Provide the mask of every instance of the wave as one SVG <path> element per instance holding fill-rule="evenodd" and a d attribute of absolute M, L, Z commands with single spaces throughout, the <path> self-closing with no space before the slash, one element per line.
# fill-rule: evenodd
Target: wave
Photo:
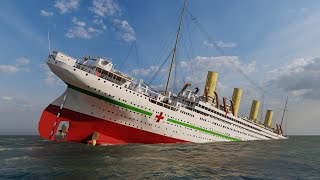
<path fill-rule="evenodd" d="M 26 160 L 30 160 L 35 159 L 28 156 L 20 156 L 18 157 L 14 157 L 3 159 L 3 161 L 13 161 Z"/>
<path fill-rule="evenodd" d="M 14 150 L 14 148 L 0 148 L 0 152 L 3 151 L 7 151 Z"/>
<path fill-rule="evenodd" d="M 12 150 L 17 151 L 22 151 L 20 150 L 25 151 L 29 151 L 41 149 L 43 149 L 46 147 L 30 147 L 16 148 L 8 148 L 0 147 L 0 152 L 5 151 L 14 151 Z"/>

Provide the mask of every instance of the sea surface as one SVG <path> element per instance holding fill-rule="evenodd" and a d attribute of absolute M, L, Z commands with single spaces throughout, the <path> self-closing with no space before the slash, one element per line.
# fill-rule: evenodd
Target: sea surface
<path fill-rule="evenodd" d="M 320 179 L 320 136 L 292 136 L 287 140 L 280 140 L 245 142 L 228 142 L 197 144 L 192 143 L 180 144 L 163 144 L 151 145 L 135 144 L 111 146 L 96 146 L 66 142 L 62 143 L 53 142 L 41 139 L 39 136 L 0 136 L 0 179 L 146 179 L 265 179 Z"/>

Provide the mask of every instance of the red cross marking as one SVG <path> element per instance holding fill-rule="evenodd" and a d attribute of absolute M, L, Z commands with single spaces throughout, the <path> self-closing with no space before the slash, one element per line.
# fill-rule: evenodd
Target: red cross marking
<path fill-rule="evenodd" d="M 161 111 L 159 115 L 156 115 L 156 120 L 157 118 L 156 122 L 158 122 L 163 119 L 165 118 L 161 115 L 163 115 L 163 111 L 162 113 Z"/>

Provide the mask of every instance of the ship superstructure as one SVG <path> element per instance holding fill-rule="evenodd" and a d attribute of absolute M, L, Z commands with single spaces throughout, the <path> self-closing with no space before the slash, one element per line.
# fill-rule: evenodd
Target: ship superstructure
<path fill-rule="evenodd" d="M 194 142 L 199 143 L 222 141 L 238 141 L 284 139 L 281 125 L 277 125 L 275 129 L 271 127 L 273 112 L 268 109 L 264 124 L 260 124 L 257 118 L 260 102 L 256 100 L 253 101 L 249 118 L 237 116 L 242 94 L 242 88 L 235 88 L 232 99 L 229 104 L 224 96 L 221 100 L 215 90 L 218 77 L 218 72 L 208 72 L 203 94 L 199 93 L 199 88 L 189 89 L 191 85 L 187 83 L 178 94 L 168 91 L 171 71 L 175 56 L 185 5 L 184 3 L 172 59 L 165 92 L 155 91 L 142 80 L 138 80 L 115 69 L 113 63 L 106 58 L 85 56 L 79 61 L 70 56 L 58 51 L 49 54 L 47 63 L 51 71 L 67 84 L 67 90 L 44 110 L 39 123 L 39 133 L 44 138 L 59 141 L 69 141 L 94 144 L 156 143 Z"/>

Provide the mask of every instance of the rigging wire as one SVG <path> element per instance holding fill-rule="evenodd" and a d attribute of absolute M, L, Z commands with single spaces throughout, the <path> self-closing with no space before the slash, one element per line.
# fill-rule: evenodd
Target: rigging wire
<path fill-rule="evenodd" d="M 170 52 L 170 53 L 162 64 L 148 82 L 148 84 L 152 84 L 154 81 L 156 77 L 157 76 L 158 76 L 161 71 L 168 60 L 168 59 L 172 54 L 174 52 L 174 48 L 173 47 L 172 50 Z M 177 63 L 173 64 L 174 66 L 174 75 L 173 88 L 175 92 L 177 89 L 177 68 L 179 68 L 178 64 Z M 162 76 L 160 79 L 159 77 L 157 82 L 161 80 L 162 82 L 163 78 Z M 181 16 L 177 16 L 177 20 L 181 21 L 180 20 Z M 182 13 L 180 12 L 184 9 L 182 8 L 178 11 L 179 13 L 180 14 Z M 158 62 L 162 62 L 160 60 L 162 57 L 162 55 L 158 61 Z M 172 47 L 168 45 L 167 47 L 170 49 L 171 49 L 171 48 Z M 173 37 L 172 40 L 174 40 Z M 170 44 L 172 44 L 171 42 Z M 179 49 L 178 47 L 177 49 Z"/>
<path fill-rule="evenodd" d="M 179 39 L 180 31 L 181 33 L 181 28 L 183 20 L 186 4 L 186 0 L 184 0 L 184 3 L 182 11 L 180 18 L 179 23 L 177 34 L 175 39 L 175 43 L 174 48 L 172 59 L 170 65 L 170 67 L 167 80 L 166 83 L 165 94 L 163 95 L 167 96 L 169 85 L 171 77 L 172 67 L 174 64 L 174 62 L 177 50 L 177 47 Z"/>
<path fill-rule="evenodd" d="M 239 67 L 238 66 L 235 62 L 231 61 L 227 63 L 229 63 L 233 66 L 230 67 L 232 67 L 240 73 L 249 83 L 261 93 L 261 104 L 260 115 L 260 119 L 263 119 L 264 111 L 263 109 L 265 104 L 265 95 L 267 94 L 271 95 L 270 94 L 269 92 L 264 90 L 262 86 L 258 84 L 252 79 L 250 78 L 246 72 L 244 72 L 244 70 Z M 200 31 L 204 34 L 205 34 L 209 41 L 213 43 L 214 44 L 214 48 L 218 51 L 217 52 L 223 55 L 225 55 L 225 54 L 224 50 L 220 47 L 218 46 L 217 41 L 215 41 L 205 29 L 204 27 L 198 19 L 193 16 L 193 15 L 188 8 L 186 8 L 187 12 L 191 17 L 192 18 L 192 22 L 194 22 Z"/>
<path fill-rule="evenodd" d="M 135 45 L 136 41 L 134 41 L 131 46 L 127 54 L 121 63 L 120 62 L 119 70 L 121 70 L 124 64 L 127 60 L 130 55 L 131 52 L 134 45 Z"/>
<path fill-rule="evenodd" d="M 205 29 L 204 27 L 197 18 L 195 18 L 189 10 L 190 9 L 186 8 L 187 12 L 189 13 L 192 18 L 193 22 L 196 24 L 200 31 L 206 35 L 210 42 L 214 44 L 215 49 L 222 55 L 224 56 L 225 54 L 224 50 L 218 46 L 217 41 L 215 41 Z M 238 66 L 235 62 L 231 61 L 227 63 L 231 63 L 232 66 L 231 67 L 235 68 L 244 78 L 250 82 L 250 84 L 258 89 L 263 93 L 265 93 L 265 92 L 262 87 L 254 82 L 242 69 L 238 67 Z"/>
<path fill-rule="evenodd" d="M 137 60 L 138 69 L 140 69 L 139 56 L 138 52 L 137 43 L 133 43 L 135 44 L 134 48 L 135 46 L 135 52 Z M 139 73 L 138 74 L 137 79 L 140 79 Z M 135 42 L 136 42 L 136 41 L 135 40 Z M 139 78 L 138 78 L 138 77 L 139 77 Z"/>
<path fill-rule="evenodd" d="M 193 45 L 191 37 L 190 30 L 189 18 L 186 18 L 186 23 L 187 27 L 186 30 L 188 31 L 188 35 L 190 44 L 190 46 L 192 54 L 192 59 L 194 60 L 195 58 Z M 194 66 L 191 66 L 192 72 L 195 76 L 196 86 L 198 87 L 200 85 L 199 80 L 200 82 L 199 77 L 197 71 L 197 65 L 195 62 Z M 189 55 L 188 53 L 189 62 L 191 62 Z M 186 17 L 188 17 L 187 15 Z M 188 9 L 187 10 L 188 12 Z"/>
<path fill-rule="evenodd" d="M 196 72 L 194 69 L 195 66 L 194 65 L 191 61 L 189 50 L 186 44 L 187 44 L 187 40 L 185 37 L 184 33 L 181 33 L 181 34 L 180 38 L 182 42 L 179 45 L 178 43 L 179 48 L 177 48 L 180 53 L 183 48 L 181 47 L 183 46 L 186 52 L 187 56 L 187 61 L 189 65 L 186 67 L 191 70 L 191 71 L 194 76 L 193 80 L 194 79 L 196 83 L 196 87 L 197 86 L 199 85 L 198 81 L 198 77 Z M 179 63 L 179 58 L 176 58 L 175 66 L 174 71 L 174 84 L 173 88 L 176 93 L 177 91 L 177 86 L 180 85 L 177 78 L 178 78 L 177 72 L 180 70 L 181 79 L 185 85 L 186 82 L 182 67 L 181 66 L 181 60 Z M 189 27 L 188 17 L 188 16 L 183 17 L 185 18 L 187 23 L 185 26 L 186 26 L 189 28 L 184 28 L 183 27 L 184 31 L 188 31 L 189 39 L 191 45 L 191 49 L 193 50 L 191 37 Z M 194 58 L 194 54 L 192 50 L 192 52 Z M 179 53 L 176 54 L 179 55 Z M 188 71 L 187 68 L 186 71 Z"/>
<path fill-rule="evenodd" d="M 166 63 L 172 54 L 173 53 L 173 49 L 162 64 L 158 69 L 156 72 L 151 78 L 148 82 L 148 84 L 152 84 L 152 83 L 158 74 L 159 74 L 163 67 Z"/>
<path fill-rule="evenodd" d="M 181 78 L 183 82 L 183 84 L 186 84 L 185 76 L 184 76 L 181 66 L 179 64 L 180 69 L 179 67 L 180 71 L 182 78 Z"/>
<path fill-rule="evenodd" d="M 188 68 L 189 66 L 191 70 L 193 75 L 195 75 L 196 86 L 200 85 L 198 83 L 198 79 L 196 74 L 193 68 L 192 68 L 194 64 L 193 65 L 190 57 L 189 52 L 187 48 L 186 42 L 184 36 L 181 36 L 181 40 L 183 43 L 184 47 L 186 51 L 187 56 L 187 60 L 189 65 Z M 184 76 L 183 79 L 185 82 Z"/>
<path fill-rule="evenodd" d="M 182 86 L 180 82 L 179 84 L 178 74 L 177 76 L 178 70 L 180 70 L 182 76 L 181 77 L 181 78 L 183 81 L 185 85 L 185 80 L 181 68 L 179 59 L 181 59 L 181 56 L 180 56 L 182 49 L 183 51 L 182 47 L 182 43 L 179 43 L 177 46 L 177 55 L 176 55 L 177 57 L 175 58 L 176 60 L 174 64 L 174 87 L 173 85 L 174 92 L 178 93 L 179 89 L 178 90 L 178 86 Z M 181 34 L 180 38 L 181 40 L 179 41 L 183 41 L 183 34 Z"/>
<path fill-rule="evenodd" d="M 176 68 L 180 70 L 181 78 L 182 82 L 183 80 L 183 84 L 186 84 L 186 82 L 184 74 L 182 70 L 181 64 L 181 60 L 178 64 L 178 59 L 176 65 L 178 67 Z M 183 33 L 181 36 L 181 42 L 185 42 L 183 37 Z M 182 51 L 182 48 L 181 49 Z"/>
<path fill-rule="evenodd" d="M 235 62 L 231 61 L 227 63 L 229 63 L 233 66 L 230 67 L 232 67 L 240 73 L 250 84 L 258 90 L 259 90 L 262 95 L 260 96 L 262 97 L 261 100 L 260 118 L 261 120 L 263 116 L 264 98 L 265 94 L 269 94 L 268 92 L 263 89 L 261 85 L 258 84 L 249 77 L 246 72 L 239 67 L 238 66 Z M 213 43 L 214 45 L 214 47 L 220 54 L 225 55 L 225 53 L 223 49 L 218 46 L 217 41 L 215 41 L 205 29 L 197 18 L 196 19 L 187 7 L 186 9 L 188 14 L 192 17 L 192 21 L 196 24 L 200 31 L 206 35 L 209 41 Z"/>
<path fill-rule="evenodd" d="M 163 59 L 163 58 L 168 50 L 172 48 L 169 45 L 173 43 L 174 39 L 174 32 L 172 31 L 168 36 L 168 37 L 165 42 L 164 41 L 161 49 L 159 52 L 163 52 L 159 54 L 158 58 L 155 58 L 153 62 L 151 64 L 155 66 L 158 66 L 157 63 L 159 64 L 161 63 L 161 59 Z"/>
<path fill-rule="evenodd" d="M 176 94 L 177 93 L 179 92 L 179 87 L 177 86 L 182 86 L 187 83 L 186 82 L 185 77 L 182 70 L 181 64 L 179 60 L 180 57 L 179 53 L 178 54 L 177 52 L 177 56 L 176 60 L 177 58 L 175 65 L 175 75 L 174 80 L 175 84 L 174 85 Z M 182 47 L 181 46 L 183 45 L 178 45 L 179 47 L 177 48 L 180 53 L 182 51 Z M 183 82 L 183 84 L 180 83 L 180 80 L 184 81 Z M 181 76 L 182 77 L 178 79 L 180 73 Z M 182 35 L 181 37 L 181 42 L 182 40 Z"/>
<path fill-rule="evenodd" d="M 279 114 L 278 110 L 277 112 L 276 110 L 275 113 L 274 119 L 278 119 L 277 118 Z"/>
<path fill-rule="evenodd" d="M 159 72 L 158 76 L 157 80 L 156 78 L 154 82 L 153 80 L 153 84 L 157 85 L 161 85 L 166 77 L 167 75 L 164 73 L 160 74 Z M 163 92 L 165 92 L 164 89 Z M 172 91 L 172 88 L 171 89 Z"/>
<path fill-rule="evenodd" d="M 158 58 L 155 58 L 153 62 L 151 64 L 155 66 L 156 66 L 162 62 L 161 59 L 163 59 L 163 58 L 166 54 L 166 52 L 170 50 L 171 53 L 171 50 L 169 49 L 174 49 L 169 45 L 173 44 L 174 39 L 174 35 L 176 30 L 172 29 L 171 33 L 170 31 L 167 37 L 169 38 L 164 39 L 164 41 L 162 43 L 162 47 L 159 49 L 162 49 L 158 52 L 160 52 Z M 182 9 L 182 8 L 178 10 L 176 14 L 176 22 L 180 21 L 179 20 L 179 16 L 177 16 L 181 13 Z M 149 82 L 152 80 L 150 79 L 147 81 Z M 167 60 L 166 58 L 165 61 Z M 151 77 L 153 77 L 152 75 Z"/>

